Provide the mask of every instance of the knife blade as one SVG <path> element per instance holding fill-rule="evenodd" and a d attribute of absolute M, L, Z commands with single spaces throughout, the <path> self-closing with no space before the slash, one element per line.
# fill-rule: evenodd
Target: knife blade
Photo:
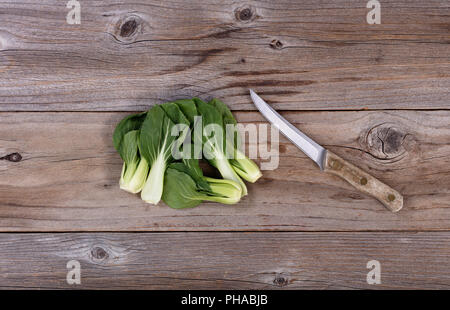
<path fill-rule="evenodd" d="M 376 198 L 392 212 L 398 212 L 403 206 L 403 196 L 399 193 L 384 183 L 321 146 L 290 123 L 276 111 L 271 107 L 258 95 L 254 91 L 250 89 L 250 95 L 256 107 L 269 122 L 279 129 L 279 131 L 318 165 L 321 170 L 336 175 L 340 177 L 352 185 L 357 189 Z"/>
<path fill-rule="evenodd" d="M 277 112 L 252 90 L 250 88 L 250 95 L 255 105 L 265 118 L 275 126 L 279 131 L 318 165 L 321 170 L 324 170 L 324 162 L 327 150 L 321 146 L 290 123 Z"/>

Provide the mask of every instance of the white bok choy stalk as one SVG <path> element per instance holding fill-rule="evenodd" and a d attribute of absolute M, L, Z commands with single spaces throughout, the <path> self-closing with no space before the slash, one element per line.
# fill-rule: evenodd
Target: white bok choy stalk
<path fill-rule="evenodd" d="M 144 158 L 140 156 L 138 145 L 139 137 L 139 130 L 134 130 L 125 134 L 120 149 L 120 154 L 124 161 L 120 181 L 119 180 L 120 188 L 131 193 L 137 193 L 141 191 L 146 181 L 149 169 L 148 163 Z"/>
<path fill-rule="evenodd" d="M 187 130 L 181 132 L 178 136 L 174 136 L 172 130 L 176 124 L 185 124 L 188 130 L 189 122 L 175 103 L 165 103 L 165 104 L 153 106 L 147 113 L 146 117 L 141 127 L 140 134 L 140 139 L 139 143 L 141 152 L 141 156 L 145 158 L 149 164 L 150 168 L 150 172 L 141 193 L 141 199 L 148 203 L 157 204 L 160 200 L 163 192 L 164 182 L 164 177 L 167 166 L 174 160 L 173 156 L 175 148 L 180 147 L 186 136 Z"/>
<path fill-rule="evenodd" d="M 241 143 L 240 138 L 240 134 L 237 130 L 236 126 L 237 122 L 228 107 L 220 100 L 216 98 L 207 103 L 213 106 L 221 113 L 225 129 L 227 125 L 233 127 L 233 137 L 227 137 L 228 139 L 227 143 L 232 143 L 231 147 L 234 149 L 234 155 L 228 160 L 237 174 L 245 180 L 253 183 L 257 181 L 262 175 L 261 171 L 254 161 L 245 156 L 245 155 L 240 149 Z"/>
<path fill-rule="evenodd" d="M 138 193 L 142 188 L 147 178 L 148 170 L 148 165 L 146 160 L 140 156 L 139 145 L 138 147 L 139 137 L 139 130 L 146 115 L 146 113 L 139 113 L 137 114 L 130 115 L 121 120 L 115 129 L 113 136 L 113 144 L 124 162 L 119 183 L 121 189 L 133 193 Z"/>

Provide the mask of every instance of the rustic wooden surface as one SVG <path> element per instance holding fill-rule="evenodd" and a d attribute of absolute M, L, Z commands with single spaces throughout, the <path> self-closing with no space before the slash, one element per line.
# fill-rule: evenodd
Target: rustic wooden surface
<path fill-rule="evenodd" d="M 65 288 L 66 261 L 77 258 L 82 263 L 82 288 L 450 288 L 449 262 L 450 200 L 450 3 L 446 0 L 382 0 L 382 25 L 366 24 L 366 0 L 345 0 L 221 1 L 217 0 L 165 1 L 81 1 L 81 25 L 66 24 L 66 1 L 5 0 L 0 3 L 0 233 L 0 288 Z M 320 172 L 308 158 L 282 137 L 280 144 L 280 167 L 275 171 L 264 171 L 264 178 L 249 187 L 250 194 L 237 206 L 204 205 L 191 210 L 176 211 L 164 206 L 147 207 L 137 198 L 118 189 L 121 161 L 112 147 L 111 134 L 118 120 L 131 111 L 141 111 L 156 103 L 193 96 L 222 98 L 234 111 L 240 123 L 264 123 L 246 92 L 251 86 L 289 120 L 338 155 L 387 183 L 405 196 L 405 206 L 397 215 L 389 212 L 375 200 L 358 192 L 341 179 Z M 382 285 L 366 285 L 366 263 L 373 258 L 382 263 Z"/>
<path fill-rule="evenodd" d="M 244 1 L 219 0 L 159 1 L 129 0 L 114 2 L 105 0 L 81 2 L 81 25 L 68 25 L 65 18 L 68 11 L 63 1 L 5 0 L 1 4 L 0 47 L 0 110 L 6 111 L 106 111 L 144 110 L 150 103 L 194 96 L 226 98 L 233 109 L 255 110 L 246 92 L 249 87 L 254 88 L 278 109 L 300 110 L 373 109 L 448 109 L 450 59 L 449 2 L 445 0 L 382 0 L 382 25 L 368 25 L 366 21 L 366 0 L 338 0 Z"/>
<path fill-rule="evenodd" d="M 291 232 L 287 233 L 158 233 L 38 234 L 1 234 L 0 239 L 0 289 L 37 288 L 108 288 L 121 289 L 125 288 L 166 289 L 176 286 L 180 289 L 351 289 L 449 289 L 450 273 L 448 265 L 450 234 L 446 232 L 398 233 L 312 233 Z M 81 286 L 66 284 L 67 264 L 71 260 L 79 260 L 81 267 Z M 367 263 L 372 260 L 379 260 L 382 272 L 380 285 L 370 285 L 366 283 Z"/>
<path fill-rule="evenodd" d="M 18 153 L 22 156 L 21 162 L 0 161 L 0 193 L 2 197 L 0 212 L 0 230 L 5 231 L 87 231 L 200 230 L 296 230 L 319 231 L 412 230 L 450 230 L 450 111 L 361 111 L 357 112 L 294 112 L 284 113 L 287 119 L 308 133 L 314 134 L 317 141 L 401 192 L 405 198 L 405 207 L 394 215 L 376 200 L 359 192 L 338 177 L 321 172 L 309 158 L 284 138 L 280 139 L 279 169 L 263 172 L 263 178 L 255 184 L 249 184 L 249 194 L 239 204 L 230 206 L 207 204 L 188 210 L 173 210 L 163 205 L 157 206 L 146 205 L 139 197 L 120 190 L 118 184 L 122 163 L 112 144 L 112 134 L 115 124 L 127 113 L 0 113 L 0 136 L 3 154 Z M 264 118 L 257 112 L 235 112 L 240 123 L 262 123 Z"/>

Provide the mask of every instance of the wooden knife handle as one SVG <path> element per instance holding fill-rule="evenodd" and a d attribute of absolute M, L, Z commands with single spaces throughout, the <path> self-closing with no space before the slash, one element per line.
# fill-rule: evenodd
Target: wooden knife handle
<path fill-rule="evenodd" d="M 403 208 L 403 196 L 399 193 L 390 187 L 369 174 L 363 171 L 359 168 L 351 164 L 335 154 L 327 150 L 326 161 L 324 171 L 334 174 L 345 180 L 359 190 L 374 197 L 387 207 L 391 212 L 396 212 Z"/>

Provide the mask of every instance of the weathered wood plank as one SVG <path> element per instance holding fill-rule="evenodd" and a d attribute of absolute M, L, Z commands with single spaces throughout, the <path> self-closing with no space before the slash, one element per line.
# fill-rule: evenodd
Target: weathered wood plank
<path fill-rule="evenodd" d="M 343 180 L 321 172 L 304 154 L 284 138 L 280 140 L 280 162 L 278 170 L 264 171 L 264 176 L 258 183 L 249 185 L 249 194 L 238 205 L 230 206 L 207 204 L 188 210 L 174 210 L 164 206 L 147 206 L 138 197 L 119 190 L 118 181 L 121 169 L 121 161 L 112 146 L 112 134 L 114 126 L 126 113 L 0 113 L 0 157 L 17 152 L 23 157 L 19 163 L 0 159 L 0 231 L 104 231 L 267 230 L 341 231 L 390 230 L 450 230 L 450 111 L 362 111 L 357 112 L 285 112 L 286 118 L 338 155 L 359 166 L 402 193 L 405 198 L 405 208 L 396 215 L 388 211 L 378 202 L 356 191 Z M 255 112 L 235 113 L 241 123 L 263 123 L 262 115 Z"/>
<path fill-rule="evenodd" d="M 258 91 L 278 109 L 295 110 L 378 109 L 449 109 L 450 95 L 450 34 L 449 27 L 450 7 L 448 0 L 391 0 L 382 2 L 382 25 L 366 24 L 367 1 L 355 0 L 316 1 L 312 0 L 238 2 L 230 0 L 192 0 L 188 5 L 179 1 L 81 1 L 81 25 L 66 24 L 66 2 L 53 0 L 36 1 L 28 0 L 21 1 L 7 0 L 0 3 L 0 111 L 89 111 L 98 110 L 123 111 L 140 110 L 152 103 L 193 96 L 220 97 L 235 110 L 255 110 L 246 91 L 250 87 Z"/>
<path fill-rule="evenodd" d="M 32 288 L 134 289 L 356 289 L 448 289 L 450 285 L 450 268 L 448 258 L 450 254 L 450 232 L 395 233 L 314 233 L 108 233 L 88 234 L 0 234 L 0 289 Z M 66 264 L 71 260 L 78 260 L 81 266 L 81 285 L 68 285 L 66 281 Z M 369 285 L 366 280 L 368 271 L 367 263 L 372 260 L 380 261 L 381 268 L 381 285 Z"/>

